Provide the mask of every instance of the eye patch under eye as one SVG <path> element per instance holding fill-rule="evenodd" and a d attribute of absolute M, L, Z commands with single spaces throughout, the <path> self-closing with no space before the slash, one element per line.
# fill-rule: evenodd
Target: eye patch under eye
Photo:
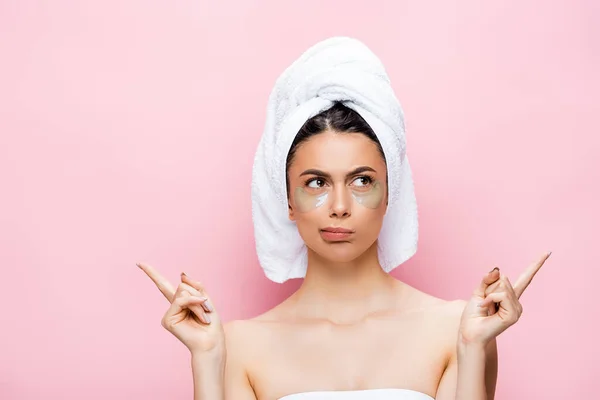
<path fill-rule="evenodd" d="M 308 212 L 317 208 L 324 204 L 328 198 L 329 192 L 327 191 L 321 193 L 315 194 L 308 193 L 305 189 L 301 187 L 297 187 L 294 192 L 294 202 L 299 212 Z"/>
<path fill-rule="evenodd" d="M 368 190 L 364 191 L 352 190 L 352 196 L 356 202 L 368 208 L 375 209 L 379 207 L 382 201 L 383 197 L 383 189 L 381 184 L 379 181 L 375 181 Z"/>
<path fill-rule="evenodd" d="M 309 212 L 321 206 L 326 203 L 330 192 L 328 189 L 324 192 L 313 194 L 308 192 L 302 187 L 297 187 L 294 192 L 294 203 L 299 212 Z M 351 189 L 352 196 L 357 203 L 368 208 L 375 209 L 380 206 L 383 198 L 383 187 L 379 181 L 375 181 L 368 190 L 363 190 Z"/>

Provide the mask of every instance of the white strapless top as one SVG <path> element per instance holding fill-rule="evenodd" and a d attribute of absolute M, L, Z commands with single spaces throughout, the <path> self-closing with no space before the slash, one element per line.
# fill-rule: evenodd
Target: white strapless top
<path fill-rule="evenodd" d="M 320 391 L 306 392 L 288 395 L 280 398 L 279 400 L 434 400 L 432 397 L 424 393 L 407 389 L 372 389 L 370 390 L 331 391 Z"/>

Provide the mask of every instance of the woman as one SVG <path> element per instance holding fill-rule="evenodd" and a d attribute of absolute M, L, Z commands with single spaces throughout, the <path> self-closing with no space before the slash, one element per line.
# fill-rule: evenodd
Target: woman
<path fill-rule="evenodd" d="M 393 152 L 381 145 L 383 125 L 376 131 L 348 101 L 332 101 L 331 106 L 308 118 L 295 133 L 285 157 L 285 191 L 287 195 L 287 218 L 301 238 L 306 254 L 297 256 L 298 266 L 305 262 L 304 281 L 296 292 L 272 310 L 250 320 L 229 322 L 223 329 L 218 315 L 201 284 L 182 273 L 177 290 L 147 264 L 137 264 L 156 284 L 171 304 L 162 320 L 162 325 L 186 345 L 191 353 L 196 399 L 233 399 L 237 400 L 400 399 L 405 400 L 494 399 L 497 370 L 496 336 L 518 320 L 522 310 L 518 299 L 549 255 L 532 264 L 513 285 L 496 267 L 485 275 L 469 300 L 446 301 L 426 294 L 392 277 L 382 261 L 387 256 L 381 247 L 382 228 L 390 212 L 390 188 L 399 176 L 388 176 Z M 257 245 L 261 264 L 271 279 L 280 282 L 281 262 L 271 263 L 269 249 L 260 238 Z M 273 233 L 261 228 L 255 230 L 256 235 Z M 307 98 L 323 97 L 327 92 L 323 91 Z M 279 104 L 281 97 L 272 96 L 271 100 Z M 270 188 L 265 184 L 259 188 L 263 193 Z M 334 53 L 328 50 L 326 60 Z M 255 227 L 261 222 L 255 217 Z M 285 248 L 285 237 L 280 244 Z"/>

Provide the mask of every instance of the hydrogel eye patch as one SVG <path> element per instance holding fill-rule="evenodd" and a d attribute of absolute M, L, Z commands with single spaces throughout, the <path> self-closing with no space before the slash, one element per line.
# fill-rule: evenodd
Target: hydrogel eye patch
<path fill-rule="evenodd" d="M 297 187 L 294 192 L 294 203 L 299 212 L 309 212 L 321 206 L 327 202 L 330 192 L 328 189 L 318 193 L 311 193 L 303 187 Z M 358 204 L 371 209 L 377 209 L 381 204 L 384 193 L 383 187 L 379 181 L 375 181 L 368 190 L 361 190 L 354 188 L 350 188 L 352 197 Z"/>

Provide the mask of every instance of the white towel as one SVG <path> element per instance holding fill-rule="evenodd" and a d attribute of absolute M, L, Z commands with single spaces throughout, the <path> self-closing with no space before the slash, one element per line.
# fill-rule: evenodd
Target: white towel
<path fill-rule="evenodd" d="M 418 231 L 417 207 L 411 170 L 406 153 L 406 144 L 403 112 L 390 84 L 390 80 L 379 58 L 364 44 L 356 39 L 348 37 L 332 37 L 313 45 L 285 70 L 277 80 L 269 98 L 265 128 L 256 152 L 252 174 L 252 212 L 257 253 L 260 264 L 269 280 L 280 283 L 293 278 L 305 277 L 307 267 L 307 249 L 297 229 L 295 222 L 289 220 L 286 187 L 286 158 L 294 138 L 306 120 L 331 107 L 336 100 L 360 114 L 372 128 L 381 143 L 386 158 L 389 190 L 388 205 L 378 240 L 378 260 L 384 271 L 388 272 L 414 255 L 417 249 Z"/>

